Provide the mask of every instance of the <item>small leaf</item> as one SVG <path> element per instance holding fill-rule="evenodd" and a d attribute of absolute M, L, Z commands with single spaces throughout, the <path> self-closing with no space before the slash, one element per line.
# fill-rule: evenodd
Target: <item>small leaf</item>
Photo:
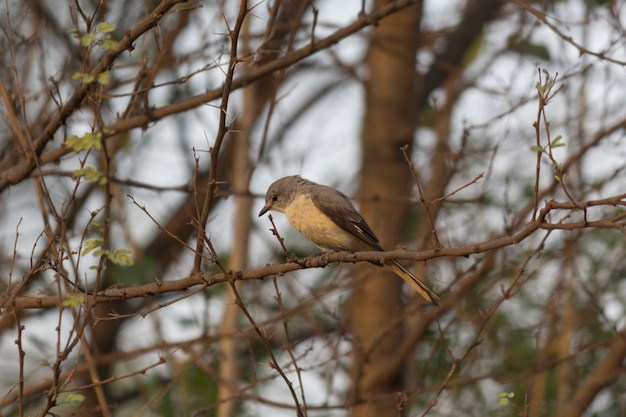
<path fill-rule="evenodd" d="M 64 143 L 64 146 L 67 147 L 77 150 L 75 147 L 79 141 L 81 139 L 77 137 L 79 136 L 73 135 L 69 137 L 68 137 Z"/>
<path fill-rule="evenodd" d="M 504 407 L 510 405 L 510 400 L 515 397 L 514 396 L 514 392 L 508 392 L 510 393 L 504 392 L 502 392 L 498 394 L 499 402 L 500 407 Z"/>
<path fill-rule="evenodd" d="M 104 71 L 106 72 L 99 73 L 97 76 L 97 82 L 100 84 L 105 85 L 109 83 L 110 73 L 109 71 Z"/>
<path fill-rule="evenodd" d="M 132 257 L 132 251 L 128 249 L 124 248 L 120 248 L 113 251 L 109 251 L 109 253 L 107 253 L 107 257 L 114 263 L 123 266 L 130 266 L 134 265 L 134 261 Z"/>
<path fill-rule="evenodd" d="M 95 81 L 95 76 L 91 74 L 78 72 L 74 74 L 73 73 L 72 78 L 73 80 L 78 79 L 84 84 L 88 84 L 94 81 Z"/>
<path fill-rule="evenodd" d="M 462 66 L 465 67 L 469 65 L 475 61 L 480 55 L 480 53 L 484 46 L 484 35 L 480 34 L 479 36 L 475 37 L 467 49 L 463 57 Z"/>
<path fill-rule="evenodd" d="M 81 305 L 84 301 L 84 296 L 80 294 L 69 294 L 62 302 L 62 307 L 77 307 Z"/>
<path fill-rule="evenodd" d="M 538 152 L 541 153 L 545 152 L 545 149 L 543 147 L 536 145 L 534 145 L 529 148 L 534 152 Z"/>
<path fill-rule="evenodd" d="M 96 31 L 102 33 L 108 33 L 114 31 L 116 27 L 114 24 L 106 22 L 101 22 L 103 23 L 99 23 L 96 27 Z"/>
<path fill-rule="evenodd" d="M 85 33 L 87 34 L 83 34 L 80 38 L 80 44 L 87 47 L 92 45 L 97 39 L 97 35 L 94 33 Z"/>
<path fill-rule="evenodd" d="M 551 142 L 550 144 L 553 148 L 557 147 L 561 147 L 566 146 L 566 143 L 562 141 L 562 135 L 557 135 Z"/>
<path fill-rule="evenodd" d="M 99 151 L 102 147 L 102 132 L 97 132 L 95 133 L 88 133 L 81 137 L 73 135 L 66 139 L 64 146 L 68 147 L 72 149 L 77 152 L 84 150 L 88 150 L 94 148 Z"/>
<path fill-rule="evenodd" d="M 58 404 L 61 405 L 67 405 L 76 406 L 81 405 L 84 401 L 85 400 L 85 396 L 81 394 L 77 393 L 67 393 L 65 394 L 60 396 L 58 400 Z"/>
<path fill-rule="evenodd" d="M 79 169 L 73 171 L 72 174 L 75 178 L 79 177 L 83 177 L 87 180 L 98 184 L 103 185 L 107 183 L 107 179 L 104 174 L 99 171 L 93 166 L 86 166 L 86 167 Z"/>
<path fill-rule="evenodd" d="M 102 132 L 97 132 L 95 133 L 88 133 L 84 136 L 84 140 L 91 144 L 94 149 L 101 150 L 102 148 Z"/>
<path fill-rule="evenodd" d="M 94 230 L 99 228 L 103 226 L 103 222 L 99 220 L 94 218 L 91 222 L 90 225 L 90 229 L 92 229 Z M 94 216 L 101 210 L 99 208 L 98 210 L 91 213 L 93 217 Z"/>
<path fill-rule="evenodd" d="M 119 45 L 119 42 L 112 39 L 110 35 L 105 35 L 102 39 L 100 43 L 101 47 L 106 50 L 108 50 L 117 49 Z"/>
<path fill-rule="evenodd" d="M 528 55 L 533 56 L 542 60 L 549 61 L 551 59 L 549 51 L 545 45 L 540 44 L 536 43 L 532 43 L 527 40 L 520 40 L 510 46 L 510 50 L 519 54 L 524 55 Z"/>
<path fill-rule="evenodd" d="M 84 248 L 82 252 L 81 251 L 81 256 L 84 256 L 88 254 L 92 251 L 96 249 L 101 247 L 103 243 L 102 239 L 93 238 L 91 239 L 87 239 L 85 242 Z"/>

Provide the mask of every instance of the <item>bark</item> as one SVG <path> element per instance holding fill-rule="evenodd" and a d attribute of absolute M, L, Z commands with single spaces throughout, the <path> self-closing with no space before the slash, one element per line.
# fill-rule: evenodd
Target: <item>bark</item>
<path fill-rule="evenodd" d="M 416 114 L 415 91 L 415 62 L 420 33 L 419 28 L 421 5 L 415 5 L 385 19 L 374 29 L 367 58 L 370 76 L 366 84 L 366 106 L 362 134 L 362 163 L 360 197 L 382 197 L 373 201 L 364 198 L 360 205 L 362 213 L 379 238 L 383 247 L 390 248 L 401 242 L 407 222 L 408 206 L 390 202 L 385 197 L 407 196 L 410 182 L 410 173 L 399 148 L 412 142 Z M 397 393 L 404 389 L 403 369 L 390 369 L 388 363 L 401 343 L 404 335 L 401 326 L 389 327 L 402 309 L 402 281 L 385 269 L 378 269 L 362 263 L 355 268 L 355 286 L 350 306 L 350 324 L 354 336 L 353 399 L 356 403 L 352 416 L 398 416 Z M 375 7 L 379 8 L 390 2 L 377 0 Z"/>
<path fill-rule="evenodd" d="M 581 382 L 567 406 L 562 409 L 558 415 L 560 417 L 575 417 L 583 415 L 588 409 L 593 401 L 601 391 L 612 383 L 626 372 L 624 368 L 624 361 L 626 357 L 626 332 L 622 331 L 613 337 L 607 350 L 606 354 L 593 370 Z"/>
<path fill-rule="evenodd" d="M 235 200 L 235 212 L 233 228 L 233 248 L 230 267 L 235 270 L 243 270 L 247 268 L 252 220 L 251 215 L 253 199 L 249 191 L 249 183 L 253 166 L 249 159 L 251 134 L 259 119 L 265 106 L 274 101 L 278 85 L 282 78 L 279 73 L 274 75 L 263 77 L 244 89 L 244 107 L 237 124 L 233 127 L 229 142 L 233 143 L 234 151 L 233 163 L 230 170 L 230 182 Z M 257 60 L 248 70 L 252 69 L 277 57 L 289 37 L 293 36 L 304 11 L 309 5 L 308 0 L 294 0 L 283 2 L 278 2 L 275 6 L 276 20 L 269 20 L 264 41 L 256 54 Z M 218 387 L 217 417 L 227 417 L 234 415 L 236 402 L 240 395 L 239 391 L 240 375 L 238 350 L 235 337 L 225 337 L 220 340 L 220 365 L 219 374 L 221 382 Z M 227 291 L 224 302 L 225 307 L 220 328 L 221 334 L 237 334 L 240 311 L 232 291 Z M 249 25 L 245 26 L 242 41 L 245 45 L 245 55 L 251 54 L 246 37 L 249 33 Z M 241 282 L 234 284 L 240 286 Z"/>

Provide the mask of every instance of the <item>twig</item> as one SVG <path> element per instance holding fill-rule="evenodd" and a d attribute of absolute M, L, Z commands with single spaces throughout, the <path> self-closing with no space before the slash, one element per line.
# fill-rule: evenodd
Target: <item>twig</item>
<path fill-rule="evenodd" d="M 503 236 L 486 241 L 458 247 L 445 247 L 419 252 L 400 250 L 381 252 L 337 252 L 327 253 L 307 258 L 298 262 L 289 262 L 278 265 L 269 265 L 260 269 L 230 272 L 229 274 L 206 274 L 202 272 L 192 273 L 188 277 L 177 280 L 164 281 L 125 288 L 113 288 L 102 290 L 90 296 L 93 303 L 122 299 L 144 297 L 148 294 L 156 295 L 173 292 L 186 291 L 190 288 L 199 285 L 213 285 L 231 280 L 231 274 L 238 280 L 258 279 L 301 269 L 324 267 L 333 262 L 369 262 L 382 263 L 392 260 L 404 260 L 423 261 L 446 257 L 467 257 L 474 254 L 487 252 L 517 244 L 540 230 L 573 230 L 599 228 L 615 229 L 623 233 L 626 229 L 626 224 L 610 220 L 583 221 L 564 223 L 550 223 L 545 218 L 554 210 L 580 210 L 578 206 L 587 207 L 601 205 L 626 207 L 626 195 L 619 195 L 611 198 L 577 203 L 548 201 L 540 211 L 536 220 L 530 222 L 516 234 Z M 16 296 L 14 301 L 16 308 L 40 308 L 58 306 L 63 299 L 58 296 Z"/>
<path fill-rule="evenodd" d="M 292 383 L 287 376 L 279 364 L 274 354 L 271 346 L 265 334 L 261 330 L 252 316 L 245 306 L 240 296 L 234 281 L 231 276 L 229 280 L 230 287 L 234 294 L 236 303 L 240 308 L 252 326 L 253 330 L 257 335 L 265 348 L 271 360 L 269 366 L 277 372 L 286 384 L 292 397 L 296 407 L 298 417 L 306 417 L 306 412 L 300 404 Z"/>
<path fill-rule="evenodd" d="M 442 246 L 439 240 L 437 232 L 433 222 L 431 214 L 429 209 L 430 205 L 425 199 L 425 198 L 421 184 L 417 176 L 414 165 L 410 159 L 407 152 L 408 148 L 408 145 L 405 145 L 400 148 L 405 159 L 408 165 L 412 175 L 414 181 L 417 186 L 419 195 L 419 199 L 424 209 L 427 221 L 430 227 L 433 238 L 433 246 L 436 250 L 442 247 Z"/>
<path fill-rule="evenodd" d="M 206 225 L 212 204 L 214 194 L 216 187 L 217 168 L 220 150 L 222 144 L 228 131 L 227 121 L 226 121 L 230 96 L 233 90 L 233 81 L 236 68 L 239 62 L 238 49 L 239 35 L 243 26 L 244 20 L 248 12 L 246 0 L 241 0 L 237 19 L 232 30 L 228 30 L 231 41 L 230 56 L 229 64 L 221 94 L 219 126 L 214 145 L 210 148 L 210 163 L 208 187 L 202 206 L 200 215 L 198 217 L 198 230 L 196 242 L 194 262 L 192 270 L 196 272 L 200 271 L 204 241 L 206 233 Z"/>
<path fill-rule="evenodd" d="M 465 184 L 453 191 L 443 196 L 433 200 L 429 201 L 428 204 L 430 206 L 437 204 L 442 201 L 445 200 L 461 191 L 462 190 L 470 186 L 475 183 L 480 179 L 484 177 L 484 172 L 478 175 L 474 178 Z"/>
<path fill-rule="evenodd" d="M 272 225 L 272 229 L 271 227 L 270 230 L 274 236 L 276 236 L 277 239 L 284 253 L 287 255 L 288 253 L 287 249 L 284 243 L 284 238 L 281 237 L 275 224 L 273 220 L 273 218 L 271 214 L 269 214 L 268 217 Z"/>
<path fill-rule="evenodd" d="M 300 388 L 300 395 L 302 399 L 302 410 L 305 417 L 308 415 L 307 410 L 308 410 L 304 388 L 304 383 L 302 379 L 302 369 L 298 364 L 293 351 L 291 343 L 291 339 L 288 325 L 287 314 L 286 316 L 282 301 L 282 297 L 275 275 L 272 279 L 276 295 L 274 298 L 278 305 L 280 314 L 283 318 L 282 323 L 286 341 L 284 345 L 285 350 L 287 351 L 297 376 L 299 388 Z"/>

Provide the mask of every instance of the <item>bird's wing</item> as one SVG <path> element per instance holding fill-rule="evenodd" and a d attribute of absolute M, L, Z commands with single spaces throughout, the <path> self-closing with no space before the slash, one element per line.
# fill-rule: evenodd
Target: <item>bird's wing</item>
<path fill-rule="evenodd" d="M 319 193 L 311 192 L 311 197 L 313 202 L 317 208 L 339 226 L 345 230 L 356 236 L 370 246 L 372 250 L 383 250 L 377 238 L 374 233 L 346 195 L 330 187 L 319 185 L 317 186 L 325 188 L 327 192 L 323 193 L 323 198 L 320 198 Z"/>

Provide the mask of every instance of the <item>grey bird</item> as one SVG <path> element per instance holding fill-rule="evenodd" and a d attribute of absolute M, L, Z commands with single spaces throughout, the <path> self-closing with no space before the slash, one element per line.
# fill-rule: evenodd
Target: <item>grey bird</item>
<path fill-rule="evenodd" d="M 271 210 L 284 213 L 293 227 L 303 234 L 325 252 L 340 250 L 355 252 L 360 251 L 384 251 L 374 233 L 346 195 L 330 187 L 312 182 L 295 175 L 281 178 L 273 183 L 268 189 L 265 196 L 265 205 L 259 213 L 259 217 Z M 403 279 L 425 299 L 435 305 L 439 304 L 439 297 L 427 286 L 396 260 L 385 262 L 397 275 Z"/>

